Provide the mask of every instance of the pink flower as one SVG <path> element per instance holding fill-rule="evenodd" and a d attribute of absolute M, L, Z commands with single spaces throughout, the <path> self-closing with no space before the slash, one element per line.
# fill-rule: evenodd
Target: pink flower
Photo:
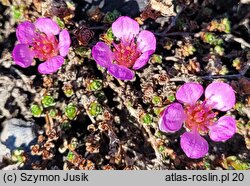
<path fill-rule="evenodd" d="M 234 135 L 236 131 L 236 122 L 234 118 L 230 116 L 223 116 L 216 120 L 217 111 L 215 113 L 213 109 L 221 111 L 227 111 L 231 109 L 235 104 L 235 95 L 234 91 L 231 86 L 225 83 L 219 82 L 213 82 L 206 88 L 205 93 L 205 101 L 197 101 L 202 95 L 204 91 L 202 86 L 197 83 L 186 83 L 179 88 L 176 94 L 176 98 L 180 103 L 174 103 L 169 105 L 163 112 L 161 117 L 159 121 L 159 127 L 161 131 L 168 132 L 175 132 L 181 129 L 183 122 L 188 131 L 184 133 L 181 137 L 180 141 L 181 147 L 185 153 L 189 158 L 200 158 L 205 156 L 208 151 L 208 143 L 201 135 L 209 134 L 210 138 L 214 141 L 226 141 Z M 182 102 L 183 106 L 180 104 Z"/>
<path fill-rule="evenodd" d="M 126 16 L 122 16 L 115 21 L 112 25 L 112 31 L 115 37 L 119 39 L 119 44 L 113 43 L 111 49 L 108 45 L 103 42 L 99 42 L 93 47 L 92 51 L 92 55 L 95 61 L 101 66 L 105 68 L 115 77 L 122 80 L 130 80 L 134 78 L 134 72 L 130 69 L 136 70 L 141 68 L 146 65 L 148 61 L 151 54 L 155 52 L 156 46 L 156 40 L 154 35 L 152 32 L 144 30 L 139 33 L 139 24 L 132 19 Z"/>
<path fill-rule="evenodd" d="M 28 21 L 21 23 L 17 28 L 16 35 L 19 42 L 14 48 L 12 55 L 15 63 L 21 67 L 26 68 L 31 65 L 34 58 L 37 58 L 42 61 L 45 61 L 38 66 L 38 71 L 42 74 L 50 74 L 57 71 L 61 67 L 64 62 L 64 58 L 68 53 L 71 42 L 69 34 L 67 30 L 60 31 L 60 27 L 52 20 L 48 18 L 39 18 L 34 24 Z M 59 34 L 59 40 L 55 36 Z"/>

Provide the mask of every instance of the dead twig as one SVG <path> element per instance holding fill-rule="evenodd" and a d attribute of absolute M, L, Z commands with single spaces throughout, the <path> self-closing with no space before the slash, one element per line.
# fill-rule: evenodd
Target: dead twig
<path fill-rule="evenodd" d="M 164 58 L 166 61 L 173 61 L 178 62 L 180 59 L 174 56 L 168 56 Z"/>
<path fill-rule="evenodd" d="M 225 34 L 224 36 L 226 41 L 231 40 L 232 40 L 239 43 L 243 46 L 249 48 L 250 48 L 250 44 L 243 39 L 238 37 L 233 36 L 235 35 L 229 34 Z"/>
<path fill-rule="evenodd" d="M 20 73 L 22 72 L 12 66 L 9 68 L 14 71 L 22 80 L 28 91 L 34 94 L 36 93 L 36 90 L 31 87 L 32 81 L 34 78 L 33 76 L 33 78 L 25 76 L 23 73 Z"/>
<path fill-rule="evenodd" d="M 156 33 L 158 32 L 154 33 L 156 36 L 164 37 L 175 36 L 179 36 L 186 37 L 191 35 L 195 35 L 197 33 L 187 32 L 179 32 L 165 33 Z"/>
<path fill-rule="evenodd" d="M 96 121 L 95 120 L 89 112 L 88 105 L 86 104 L 90 101 L 89 100 L 86 95 L 82 95 L 82 103 L 85 110 L 92 123 L 96 123 Z"/>
<path fill-rule="evenodd" d="M 227 79 L 239 79 L 245 76 L 241 74 L 233 74 L 231 75 L 215 75 L 201 76 L 200 78 L 205 80 L 220 79 L 224 79 L 222 78 Z"/>
<path fill-rule="evenodd" d="M 175 17 L 172 19 L 172 21 L 168 26 L 163 32 L 161 32 L 159 36 L 162 35 L 160 36 L 165 36 L 170 29 L 171 31 L 171 28 L 175 26 L 176 22 L 176 21 L 180 15 L 185 9 L 187 7 L 182 7 Z"/>
<path fill-rule="evenodd" d="M 156 138 L 152 133 L 149 126 L 144 125 L 140 120 L 138 110 L 137 110 L 130 106 L 128 101 L 126 99 L 126 95 L 125 97 L 122 91 L 118 91 L 120 90 L 112 81 L 108 82 L 109 87 L 113 89 L 123 101 L 124 106 L 126 107 L 130 114 L 132 116 L 137 119 L 138 125 L 139 123 L 141 127 L 143 127 L 147 134 L 149 143 L 150 143 L 155 152 L 156 157 L 158 162 L 162 162 L 162 156 L 160 152 L 158 150 L 156 139 Z"/>

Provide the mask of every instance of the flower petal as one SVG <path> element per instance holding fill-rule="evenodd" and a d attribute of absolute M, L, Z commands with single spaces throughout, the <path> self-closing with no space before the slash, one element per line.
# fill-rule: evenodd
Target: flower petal
<path fill-rule="evenodd" d="M 35 38 L 35 25 L 32 23 L 28 21 L 26 21 L 22 23 L 17 27 L 16 34 L 17 38 L 19 42 L 25 44 L 29 44 L 33 42 L 33 38 Z"/>
<path fill-rule="evenodd" d="M 235 104 L 235 94 L 233 89 L 229 84 L 221 82 L 214 82 L 207 86 L 207 87 L 205 91 L 205 96 L 207 100 L 207 104 L 211 106 L 213 108 L 222 111 L 226 111 L 231 109 Z"/>
<path fill-rule="evenodd" d="M 108 68 L 112 62 L 113 58 L 113 54 L 108 45 L 107 45 L 103 42 L 98 42 L 92 49 L 92 55 L 97 64 L 98 64 L 103 67 Z"/>
<path fill-rule="evenodd" d="M 31 49 L 30 49 L 28 44 L 19 44 L 15 46 L 12 53 L 13 58 L 15 63 L 20 66 L 24 68 L 25 68 L 29 67 L 32 63 L 34 56 L 34 54 Z"/>
<path fill-rule="evenodd" d="M 191 131 L 193 132 L 185 132 L 181 137 L 180 143 L 182 149 L 189 158 L 197 159 L 203 157 L 207 154 L 209 147 L 208 142 L 195 131 Z"/>
<path fill-rule="evenodd" d="M 170 104 L 164 111 L 163 114 L 160 119 L 159 122 L 159 129 L 164 132 L 175 132 L 179 130 L 182 126 L 182 125 L 186 118 L 184 111 L 184 110 L 181 104 L 177 103 L 172 103 L 174 104 Z"/>
<path fill-rule="evenodd" d="M 41 32 L 45 33 L 47 35 L 58 35 L 60 31 L 60 27 L 58 26 L 56 22 L 55 23 L 52 19 L 46 18 L 39 18 L 35 23 L 36 28 Z"/>
<path fill-rule="evenodd" d="M 129 69 L 123 66 L 122 66 L 115 64 L 111 64 L 108 69 L 109 73 L 113 75 L 115 77 L 122 80 L 132 80 L 134 78 L 134 74 L 133 71 L 132 71 Z"/>
<path fill-rule="evenodd" d="M 70 45 L 71 43 L 70 36 L 68 31 L 64 29 L 64 30 L 61 31 L 59 35 L 59 46 L 58 44 L 60 55 L 64 57 L 68 54 Z"/>
<path fill-rule="evenodd" d="M 184 103 L 186 103 L 190 105 L 194 105 L 199 98 L 200 98 L 204 91 L 202 86 L 198 83 L 190 82 L 188 83 L 186 83 L 181 86 L 176 93 L 176 98 L 179 102 Z"/>
<path fill-rule="evenodd" d="M 38 67 L 38 71 L 42 74 L 51 74 L 55 72 L 61 67 L 64 62 L 64 58 L 61 56 L 56 56 L 54 57 L 49 59 L 43 63 L 41 63 Z"/>
<path fill-rule="evenodd" d="M 143 53 L 148 51 L 150 56 L 156 49 L 156 39 L 153 33 L 149 31 L 145 30 L 144 30 L 140 32 L 138 37 L 137 40 L 137 45 L 139 50 Z"/>
<path fill-rule="evenodd" d="M 146 65 L 149 59 L 150 54 L 148 53 L 150 52 L 146 52 L 142 54 L 135 62 L 135 63 L 132 68 L 135 70 L 139 69 Z"/>
<path fill-rule="evenodd" d="M 210 131 L 209 134 L 210 138 L 214 141 L 225 141 L 229 139 L 235 134 L 236 130 L 236 122 L 234 118 L 230 116 L 222 116 L 214 125 L 210 127 Z"/>
<path fill-rule="evenodd" d="M 134 20 L 129 17 L 125 16 L 120 16 L 112 25 L 112 31 L 115 36 L 120 39 L 126 39 L 130 40 L 134 37 L 139 33 L 139 24 Z"/>

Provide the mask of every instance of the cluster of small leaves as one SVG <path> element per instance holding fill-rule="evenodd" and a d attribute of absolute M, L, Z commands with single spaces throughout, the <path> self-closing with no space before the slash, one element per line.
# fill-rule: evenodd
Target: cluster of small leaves
<path fill-rule="evenodd" d="M 100 36 L 100 39 L 104 41 L 105 43 L 110 44 L 114 41 L 114 35 L 111 28 L 109 28 L 106 33 L 105 33 Z"/>
<path fill-rule="evenodd" d="M 201 34 L 202 36 L 202 38 L 204 42 L 209 44 L 215 46 L 223 44 L 223 40 L 217 36 L 216 35 L 216 34 L 210 32 L 206 32 Z"/>
<path fill-rule="evenodd" d="M 40 117 L 41 116 L 43 111 L 43 107 L 40 105 L 35 104 L 31 105 L 31 111 L 33 116 L 36 117 Z"/>
<path fill-rule="evenodd" d="M 160 105 L 162 101 L 162 98 L 159 96 L 154 96 L 152 99 L 152 103 L 157 106 L 158 105 Z"/>
<path fill-rule="evenodd" d="M 209 25 L 208 26 L 208 30 L 214 32 L 216 31 L 221 32 L 230 33 L 231 29 L 230 22 L 228 18 L 222 18 L 224 19 L 216 20 L 211 21 Z"/>
<path fill-rule="evenodd" d="M 73 104 L 72 103 L 68 104 L 65 108 L 65 113 L 67 117 L 71 120 L 73 120 L 77 115 L 77 107 Z"/>
<path fill-rule="evenodd" d="M 102 113 L 102 108 L 100 104 L 96 102 L 92 102 L 89 107 L 89 113 L 92 114 L 90 115 L 95 117 Z"/>
<path fill-rule="evenodd" d="M 225 158 L 223 162 L 222 163 L 223 167 L 230 170 L 232 169 L 235 170 L 248 170 L 250 168 L 250 164 L 246 162 L 244 162 L 240 160 L 235 156 L 230 156 L 226 158 Z"/>
<path fill-rule="evenodd" d="M 41 117 L 43 113 L 43 111 L 44 111 L 51 108 L 56 105 L 56 103 L 53 97 L 48 95 L 47 95 L 43 97 L 41 101 L 41 104 L 32 104 L 31 107 L 31 111 L 33 116 L 36 117 Z"/>
<path fill-rule="evenodd" d="M 153 116 L 147 113 L 148 114 L 144 114 L 141 118 L 143 124 L 144 123 L 146 125 L 150 125 L 153 121 Z"/>
<path fill-rule="evenodd" d="M 241 66 L 242 62 L 240 58 L 235 58 L 232 62 L 232 66 L 236 68 L 236 70 L 240 70 L 241 68 Z"/>
<path fill-rule="evenodd" d="M 43 97 L 41 101 L 42 104 L 32 104 L 31 107 L 31 111 L 33 116 L 36 117 L 41 117 L 46 115 L 47 112 L 51 118 L 55 118 L 58 116 L 59 112 L 57 108 L 55 108 L 56 102 L 54 98 L 51 96 L 47 95 Z M 73 120 L 77 115 L 78 111 L 77 106 L 76 107 L 73 103 L 69 103 L 64 109 L 64 112 L 67 118 L 71 120 Z M 65 90 L 64 92 L 67 97 L 71 97 L 74 93 L 72 90 L 73 89 L 63 89 Z"/>
<path fill-rule="evenodd" d="M 24 7 L 20 6 L 12 6 L 12 12 L 14 19 L 18 20 L 22 18 L 24 10 Z"/>
<path fill-rule="evenodd" d="M 154 54 L 153 54 L 150 59 L 151 64 L 152 63 L 161 64 L 162 62 L 162 55 Z"/>
<path fill-rule="evenodd" d="M 17 149 L 12 152 L 11 156 L 11 160 L 16 163 L 19 163 L 21 166 L 24 165 L 24 164 L 27 160 L 26 153 L 25 155 L 24 149 L 23 151 L 20 147 L 20 149 Z"/>
<path fill-rule="evenodd" d="M 74 91 L 72 85 L 70 84 L 65 84 L 62 89 L 63 89 L 63 91 L 66 97 L 70 97 L 74 95 Z"/>
<path fill-rule="evenodd" d="M 106 23 L 112 23 L 121 15 L 120 12 L 116 11 L 118 10 L 114 10 L 111 12 L 107 12 L 104 17 L 103 22 Z"/>
<path fill-rule="evenodd" d="M 42 102 L 43 107 L 46 108 L 50 107 L 55 106 L 56 103 L 53 97 L 48 95 L 43 97 L 41 102 Z"/>
<path fill-rule="evenodd" d="M 177 55 L 181 57 L 184 56 L 182 57 L 187 57 L 193 55 L 196 50 L 194 46 L 192 46 L 194 45 L 190 43 L 186 43 L 182 45 L 181 44 L 180 48 L 177 49 Z"/>
<path fill-rule="evenodd" d="M 221 56 L 224 54 L 224 49 L 222 45 L 224 44 L 224 42 L 222 38 L 218 34 L 218 32 L 221 33 L 223 32 L 228 34 L 231 30 L 230 22 L 228 18 L 224 18 L 220 20 L 212 20 L 208 25 L 206 29 L 207 29 L 206 31 L 202 32 L 201 33 L 201 38 L 203 41 L 204 42 L 209 44 L 213 46 L 215 48 L 211 48 L 211 50 L 212 52 Z"/>
<path fill-rule="evenodd" d="M 103 88 L 102 81 L 98 79 L 94 79 L 96 80 L 92 80 L 89 84 L 89 87 L 88 88 L 92 91 L 98 91 L 102 89 Z"/>
<path fill-rule="evenodd" d="M 175 100 L 175 95 L 171 94 L 166 98 L 171 102 L 174 102 Z"/>

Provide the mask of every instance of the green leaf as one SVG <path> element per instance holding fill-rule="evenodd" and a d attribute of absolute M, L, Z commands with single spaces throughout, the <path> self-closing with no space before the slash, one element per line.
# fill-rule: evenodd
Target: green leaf
<path fill-rule="evenodd" d="M 120 16 L 120 12 L 116 11 L 118 10 L 113 10 L 113 12 L 107 12 L 105 16 L 104 17 L 104 23 L 112 23 Z"/>
<path fill-rule="evenodd" d="M 156 107 L 152 110 L 154 110 L 154 114 L 158 116 L 159 116 L 163 109 L 161 108 Z"/>
<path fill-rule="evenodd" d="M 31 111 L 33 116 L 36 117 L 40 117 L 42 113 L 43 109 L 42 106 L 35 104 L 34 103 L 31 107 Z"/>
<path fill-rule="evenodd" d="M 58 17 L 56 17 L 56 21 L 60 28 L 63 28 L 61 29 L 65 28 L 65 25 L 63 21 Z"/>
<path fill-rule="evenodd" d="M 102 81 L 100 80 L 93 80 L 90 84 L 89 86 L 90 90 L 95 91 L 101 90 L 102 88 Z"/>
<path fill-rule="evenodd" d="M 231 31 L 231 29 L 230 22 L 228 18 L 224 18 L 222 21 L 222 22 L 225 27 L 224 33 L 225 32 L 226 33 L 230 33 Z"/>
<path fill-rule="evenodd" d="M 24 150 L 20 149 L 17 149 L 12 152 L 12 156 L 11 157 L 12 161 L 22 163 L 25 161 L 25 158 L 23 154 L 24 154 Z"/>
<path fill-rule="evenodd" d="M 155 96 L 152 98 L 152 102 L 155 106 L 156 105 L 160 104 L 162 100 L 160 96 Z"/>
<path fill-rule="evenodd" d="M 74 95 L 74 90 L 72 89 L 66 89 L 63 91 L 66 97 L 72 97 L 70 96 Z"/>
<path fill-rule="evenodd" d="M 249 166 L 249 165 L 238 160 L 237 160 L 233 162 L 232 161 L 231 166 L 236 170 L 248 170 Z"/>
<path fill-rule="evenodd" d="M 49 114 L 52 118 L 55 118 L 57 116 L 58 112 L 58 110 L 56 109 L 50 109 Z"/>
<path fill-rule="evenodd" d="M 100 113 L 101 115 L 102 109 L 101 105 L 95 102 L 92 102 L 89 107 L 89 111 L 91 115 L 96 117 L 96 115 L 97 117 Z"/>
<path fill-rule="evenodd" d="M 114 39 L 114 35 L 111 28 L 107 30 L 106 35 L 108 40 L 113 41 Z"/>
<path fill-rule="evenodd" d="M 21 18 L 23 14 L 23 8 L 15 6 L 12 7 L 13 15 L 14 19 L 17 20 Z"/>
<path fill-rule="evenodd" d="M 223 49 L 220 45 L 216 45 L 214 49 L 215 52 L 221 56 L 224 54 L 224 47 Z"/>
<path fill-rule="evenodd" d="M 61 129 L 65 131 L 71 129 L 71 124 L 70 123 L 66 121 L 67 122 L 63 122 L 61 125 Z"/>
<path fill-rule="evenodd" d="M 161 145 L 162 146 L 159 146 L 158 150 L 160 150 L 158 151 L 162 153 L 163 151 L 164 153 L 165 147 Z"/>
<path fill-rule="evenodd" d="M 219 38 L 214 34 L 210 32 L 206 32 L 204 36 L 204 42 L 214 46 L 223 44 L 223 40 Z"/>
<path fill-rule="evenodd" d="M 157 54 L 153 54 L 150 61 L 152 61 L 152 63 L 156 63 L 161 64 L 162 62 L 162 56 Z"/>
<path fill-rule="evenodd" d="M 66 116 L 71 120 L 72 120 L 76 117 L 77 113 L 77 108 L 74 104 L 70 103 L 70 104 L 66 106 L 65 111 Z"/>
<path fill-rule="evenodd" d="M 80 56 L 83 57 L 90 58 L 91 54 L 91 49 L 83 47 L 79 47 L 75 49 L 75 53 Z"/>
<path fill-rule="evenodd" d="M 56 104 L 54 98 L 51 96 L 44 96 L 42 100 L 42 103 L 45 108 L 53 106 Z"/>
<path fill-rule="evenodd" d="M 74 158 L 74 153 L 71 151 L 69 151 L 67 156 L 67 160 L 70 161 L 72 161 Z"/>
<path fill-rule="evenodd" d="M 148 114 L 144 114 L 146 115 L 143 115 L 142 120 L 143 123 L 149 125 L 147 124 L 151 124 L 153 120 L 153 119 L 152 115 Z"/>
<path fill-rule="evenodd" d="M 169 95 L 167 98 L 167 100 L 171 102 L 175 101 L 175 97 L 172 93 L 172 95 Z"/>

